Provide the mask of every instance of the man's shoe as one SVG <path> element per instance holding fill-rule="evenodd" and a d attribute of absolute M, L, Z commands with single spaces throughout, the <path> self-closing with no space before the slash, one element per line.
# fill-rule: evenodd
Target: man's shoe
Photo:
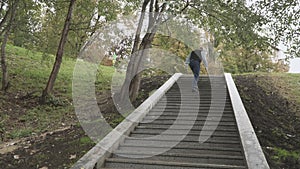
<path fill-rule="evenodd" d="M 192 89 L 192 92 L 198 94 L 199 94 L 199 90 L 197 89 Z"/>

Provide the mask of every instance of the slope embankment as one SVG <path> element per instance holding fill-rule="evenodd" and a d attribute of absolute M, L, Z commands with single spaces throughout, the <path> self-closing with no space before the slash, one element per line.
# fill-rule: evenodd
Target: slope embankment
<path fill-rule="evenodd" d="M 300 75 L 294 74 L 253 74 L 249 75 L 241 75 L 235 76 L 235 82 L 239 91 L 250 119 L 252 123 L 264 152 L 271 168 L 277 169 L 282 168 L 295 169 L 300 167 L 300 115 L 299 117 L 300 109 L 299 99 L 300 97 L 299 93 L 300 85 Z"/>

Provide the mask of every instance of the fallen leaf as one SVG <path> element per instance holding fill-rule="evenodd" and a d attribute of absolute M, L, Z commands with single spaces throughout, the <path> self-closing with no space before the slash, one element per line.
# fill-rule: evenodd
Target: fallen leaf
<path fill-rule="evenodd" d="M 36 150 L 31 150 L 30 155 L 32 155 L 36 153 L 38 151 Z"/>
<path fill-rule="evenodd" d="M 49 168 L 45 166 L 41 168 L 38 169 L 47 169 Z"/>
<path fill-rule="evenodd" d="M 76 154 L 72 155 L 70 155 L 69 159 L 71 160 L 76 158 Z"/>
<path fill-rule="evenodd" d="M 20 157 L 19 155 L 14 155 L 14 157 L 13 155 L 14 159 L 18 160 Z"/>

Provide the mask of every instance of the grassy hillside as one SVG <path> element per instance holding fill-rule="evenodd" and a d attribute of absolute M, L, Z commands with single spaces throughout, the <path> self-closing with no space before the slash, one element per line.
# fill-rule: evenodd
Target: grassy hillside
<path fill-rule="evenodd" d="M 0 129 L 2 141 L 29 136 L 33 134 L 38 134 L 43 132 L 50 131 L 67 126 L 71 124 L 76 124 L 77 121 L 72 104 L 72 80 L 74 65 L 76 64 L 76 60 L 65 57 L 55 84 L 53 97 L 49 100 L 48 104 L 43 105 L 37 104 L 42 91 L 46 84 L 54 61 L 55 56 L 43 56 L 43 53 L 35 52 L 21 48 L 12 46 L 7 46 L 7 57 L 10 87 L 5 95 L 2 91 L 0 94 Z M 97 76 L 96 87 L 97 92 L 108 89 L 110 86 L 111 77 L 114 70 L 112 67 L 99 66 L 99 76 Z"/>
<path fill-rule="evenodd" d="M 271 168 L 275 169 L 288 168 L 300 168 L 300 92 L 300 74 L 287 74 L 253 74 L 239 75 L 234 77 L 237 86 L 249 116 Z"/>
<path fill-rule="evenodd" d="M 7 58 L 10 86 L 6 94 L 0 91 L 0 168 L 40 168 L 44 167 L 51 168 L 69 168 L 95 144 L 85 133 L 82 129 L 75 114 L 72 102 L 72 84 L 73 70 L 76 63 L 76 59 L 64 58 L 55 84 L 53 96 L 48 100 L 47 104 L 40 105 L 39 101 L 42 91 L 46 84 L 54 62 L 55 57 L 13 46 L 7 46 Z M 96 74 L 95 91 L 98 99 L 109 100 L 111 80 L 114 71 L 114 67 L 98 66 L 98 73 Z M 110 122 L 115 125 L 123 119 L 119 117 L 113 112 L 110 104 L 101 106 L 106 112 L 108 118 L 111 118 Z"/>

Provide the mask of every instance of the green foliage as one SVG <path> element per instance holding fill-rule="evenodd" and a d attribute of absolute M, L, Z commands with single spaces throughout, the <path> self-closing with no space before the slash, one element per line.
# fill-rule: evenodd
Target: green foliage
<path fill-rule="evenodd" d="M 16 15 L 15 22 L 12 33 L 11 40 L 12 38 L 12 43 L 16 46 L 28 48 L 35 48 L 38 39 L 34 36 L 37 31 L 38 31 L 39 27 L 41 12 L 41 8 L 42 8 L 41 4 L 35 2 L 31 0 L 23 0 L 21 4 L 20 2 L 19 5 Z"/>
<path fill-rule="evenodd" d="M 213 44 L 216 50 L 220 50 L 220 56 L 222 59 L 224 66 L 226 72 L 236 73 L 251 72 L 261 72 L 286 71 L 286 66 L 282 64 L 273 63 L 271 56 L 272 54 L 270 48 L 272 48 L 273 41 L 272 37 L 258 31 L 267 24 L 269 20 L 249 6 L 245 1 L 214 1 L 183 1 L 177 2 L 171 0 L 168 4 L 168 12 L 174 15 L 185 14 L 177 18 L 186 18 L 203 30 L 205 30 L 206 41 Z M 168 37 L 158 36 L 154 43 L 157 46 L 164 49 L 172 50 L 176 46 L 176 42 Z M 171 32 L 172 37 L 180 37 L 183 33 L 189 40 L 187 41 L 177 38 L 184 42 L 192 41 L 192 39 L 199 39 L 194 37 L 188 37 L 188 35 L 194 35 L 197 33 L 185 33 L 179 31 L 175 32 Z M 177 53 L 175 54 L 184 58 L 188 53 L 188 49 L 181 46 L 182 55 Z M 166 30 L 172 29 L 172 24 L 168 24 Z M 193 29 L 189 28 L 187 22 L 187 30 L 192 31 Z M 212 55 L 213 50 L 210 50 L 208 55 Z M 185 8 L 187 4 L 189 7 Z M 191 47 L 193 45 L 187 44 Z"/>
<path fill-rule="evenodd" d="M 256 27 L 265 20 L 262 16 L 258 15 L 246 7 L 246 3 L 243 1 L 221 1 L 223 2 L 212 0 L 214 1 L 198 1 L 192 4 L 192 8 L 188 12 L 189 18 L 196 24 L 203 28 L 208 32 L 214 36 L 215 45 L 217 46 L 221 43 L 226 44 L 226 46 L 232 49 L 237 46 L 241 46 L 249 48 L 260 48 L 265 46 L 265 43 L 268 38 L 260 36 L 257 32 Z"/>
<path fill-rule="evenodd" d="M 12 131 L 10 134 L 10 138 L 14 138 L 13 139 L 17 138 L 21 138 L 30 136 L 32 134 L 33 130 L 32 128 L 27 128 L 25 129 L 21 129 Z"/>
<path fill-rule="evenodd" d="M 109 122 L 110 126 L 112 126 L 114 128 L 115 127 L 122 122 L 125 118 L 124 116 L 121 116 L 118 118 L 116 118 L 111 121 L 110 120 L 110 124 Z M 124 115 L 126 116 L 130 113 L 127 113 L 127 115 Z"/>
<path fill-rule="evenodd" d="M 69 34 L 68 41 L 66 48 L 65 48 L 69 56 L 77 56 L 82 46 L 88 38 L 90 36 L 94 34 L 100 27 L 104 25 L 105 22 L 108 22 L 116 19 L 118 13 L 120 13 L 119 5 L 117 2 L 108 0 L 96 1 L 92 1 L 80 0 L 76 2 L 76 6 L 73 13 L 73 19 Z"/>
<path fill-rule="evenodd" d="M 285 161 L 289 158 L 294 159 L 296 162 L 300 157 L 300 152 L 298 151 L 290 151 L 283 149 L 279 148 L 275 148 L 273 149 L 275 154 L 275 155 L 272 156 L 272 159 L 280 161 Z"/>
<path fill-rule="evenodd" d="M 6 129 L 5 125 L 8 118 L 9 118 L 8 115 L 2 114 L 0 114 L 0 120 L 1 118 L 0 123 L 0 143 L 1 143 L 4 136 L 4 134 L 6 130 Z"/>
<path fill-rule="evenodd" d="M 16 30 L 12 39 L 15 45 L 17 45 L 34 48 L 45 53 L 55 54 L 57 50 L 58 44 L 60 38 L 68 8 L 68 1 L 59 1 L 55 0 L 51 1 L 42 1 L 43 4 L 28 0 L 24 2 L 25 7 L 19 7 L 22 9 L 18 16 L 21 19 L 17 22 L 23 25 L 20 30 Z M 117 15 L 125 11 L 130 12 L 130 10 L 136 9 L 137 5 L 139 1 L 135 0 L 128 0 L 130 3 L 129 8 L 122 9 L 119 1 L 104 0 L 98 1 L 88 0 L 77 0 L 75 6 L 72 17 L 72 21 L 64 54 L 70 56 L 77 57 L 78 53 L 85 41 L 106 23 L 116 19 Z M 22 42 L 26 41 L 26 43 Z"/>
<path fill-rule="evenodd" d="M 80 138 L 80 145 L 83 145 L 81 144 L 86 145 L 92 144 L 93 146 L 94 144 L 93 139 L 92 141 L 89 137 L 85 136 L 85 137 Z"/>
<path fill-rule="evenodd" d="M 281 1 L 277 0 L 275 1 L 255 1 L 251 7 L 251 9 L 265 18 L 267 26 L 258 28 L 258 30 L 263 32 L 268 35 L 273 37 L 273 44 L 277 43 L 280 41 L 284 43 L 288 48 L 288 53 L 291 53 L 290 57 L 300 57 L 300 50 L 299 46 L 300 42 L 299 33 L 300 26 L 299 19 L 300 15 L 299 8 L 299 0 L 294 1 L 288 0 Z"/>
<path fill-rule="evenodd" d="M 154 40 L 153 45 L 161 49 L 166 50 L 174 54 L 179 57 L 183 60 L 185 60 L 186 56 L 188 55 L 191 50 L 187 45 L 177 39 L 174 38 L 170 36 L 165 36 L 158 34 L 157 34 L 155 39 Z M 172 35 L 175 36 L 177 35 Z"/>
<path fill-rule="evenodd" d="M 223 51 L 233 51 L 237 48 L 242 48 L 251 54 L 253 49 L 257 49 L 263 51 L 267 51 L 266 47 L 272 45 L 276 46 L 276 41 L 272 40 L 273 36 L 267 36 L 264 32 L 265 25 L 269 23 L 276 27 L 276 35 L 284 34 L 291 41 L 297 31 L 295 29 L 299 24 L 296 19 L 299 14 L 294 8 L 297 3 L 289 3 L 286 1 L 272 1 L 272 3 L 267 3 L 264 1 L 260 1 L 249 7 L 245 1 L 223 1 L 212 0 L 208 1 L 168 1 L 167 13 L 180 16 L 177 18 L 186 18 L 213 36 L 212 40 L 215 46 L 223 45 Z M 12 33 L 11 42 L 15 45 L 26 47 L 44 52 L 44 60 L 49 63 L 47 53 L 55 54 L 63 25 L 68 6 L 68 2 L 55 0 L 47 1 L 41 0 L 42 4 L 36 1 L 24 0 L 20 5 L 16 16 L 16 25 Z M 65 51 L 66 56 L 76 57 L 82 46 L 89 37 L 108 22 L 117 19 L 118 14 L 130 14 L 141 5 L 142 0 L 110 1 L 112 0 L 94 1 L 78 0 L 75 5 L 72 22 Z M 183 57 L 188 53 L 185 45 L 177 43 L 173 40 L 166 44 L 162 38 L 159 43 L 165 45 L 161 48 L 171 48 L 178 56 Z M 232 64 L 228 64 L 232 72 L 245 72 L 244 70 L 238 70 L 240 66 L 233 67 Z M 276 18 L 282 24 L 274 25 L 270 18 Z M 5 9 L 0 10 L 0 16 L 3 17 L 5 13 Z M 235 55 L 223 55 L 223 57 L 228 57 L 234 59 Z M 293 29 L 289 34 L 284 28 Z M 189 35 L 181 32 L 176 32 L 178 38 L 180 34 Z M 252 63 L 248 63 L 246 67 L 253 67 Z M 260 60 L 266 60 L 263 55 Z M 251 59 L 255 62 L 256 56 Z M 246 68 L 246 72 L 251 69 L 253 68 Z M 166 2 L 159 1 L 161 5 Z M 281 36 L 274 36 L 278 39 Z M 295 28 L 290 26 L 295 24 Z M 269 11 L 264 13 L 261 11 Z M 192 37 L 185 37 L 191 39 Z M 167 25 L 172 27 L 173 25 Z"/>
<path fill-rule="evenodd" d="M 258 72 L 271 72 L 284 71 L 285 65 L 283 65 L 276 63 L 272 61 L 272 53 L 271 53 L 267 51 L 259 50 L 258 48 L 250 49 L 245 49 L 241 47 L 231 50 L 227 51 L 222 48 L 222 45 L 221 45 L 216 49 L 222 52 L 220 52 L 220 57 L 224 67 L 224 71 L 226 72 L 233 73 L 237 73 Z"/>

